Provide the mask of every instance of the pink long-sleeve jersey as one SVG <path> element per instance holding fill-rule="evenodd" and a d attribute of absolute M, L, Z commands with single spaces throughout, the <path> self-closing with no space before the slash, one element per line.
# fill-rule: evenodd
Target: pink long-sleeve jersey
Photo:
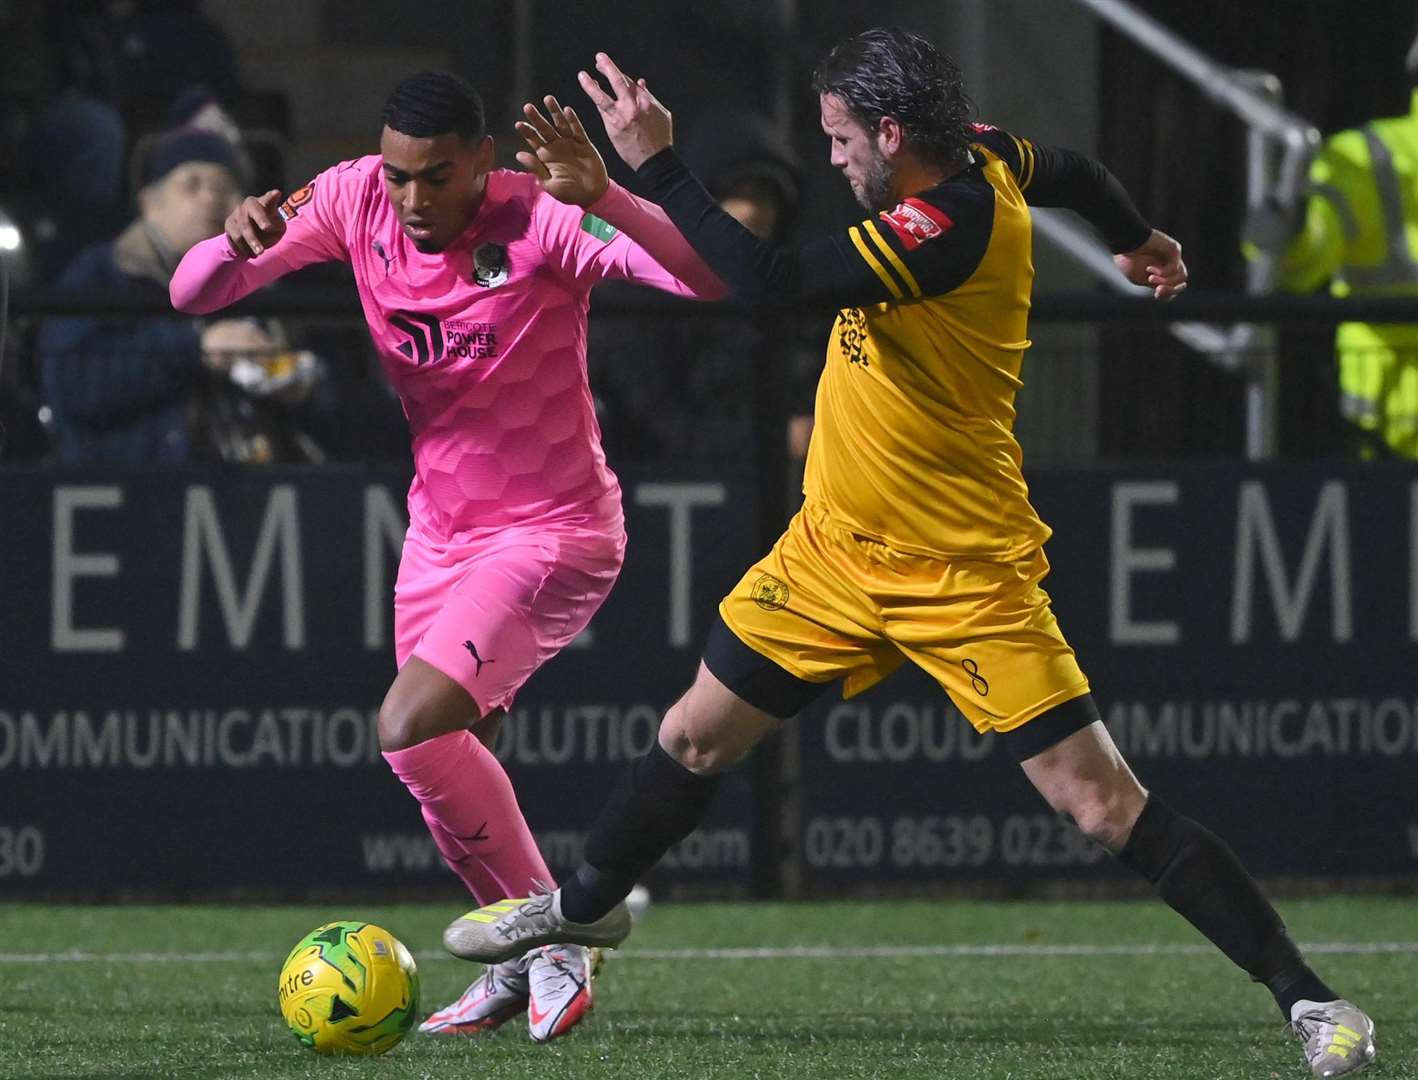
<path fill-rule="evenodd" d="M 586 324 L 590 289 L 600 281 L 619 278 L 702 299 L 719 298 L 726 291 L 659 210 L 613 184 L 591 211 L 557 202 L 530 175 L 501 170 L 489 174 L 483 202 L 469 228 L 442 253 L 423 254 L 406 238 L 385 193 L 379 155 L 334 165 L 289 197 L 281 209 L 288 222 L 284 236 L 256 259 L 240 260 L 222 235 L 200 243 L 185 255 L 171 283 L 171 302 L 180 310 L 201 314 L 221 308 L 288 272 L 317 261 L 349 261 L 373 341 L 410 424 L 415 475 L 407 500 L 412 524 L 431 540 L 471 539 L 510 525 L 562 520 L 619 528 L 620 486 L 606 463 L 587 379 Z"/>

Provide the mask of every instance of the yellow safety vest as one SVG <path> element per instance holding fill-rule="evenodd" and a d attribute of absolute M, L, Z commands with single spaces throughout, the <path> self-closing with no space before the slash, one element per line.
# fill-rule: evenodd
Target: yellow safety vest
<path fill-rule="evenodd" d="M 1333 296 L 1418 296 L 1418 94 L 1416 90 L 1410 115 L 1375 120 L 1361 128 L 1338 133 L 1326 141 L 1311 166 L 1304 227 L 1286 250 L 1280 269 L 1280 287 L 1293 291 L 1311 291 L 1328 280 Z M 1348 419 L 1380 437 L 1399 455 L 1418 459 L 1418 324 L 1341 323 L 1337 337 L 1341 409 Z"/>

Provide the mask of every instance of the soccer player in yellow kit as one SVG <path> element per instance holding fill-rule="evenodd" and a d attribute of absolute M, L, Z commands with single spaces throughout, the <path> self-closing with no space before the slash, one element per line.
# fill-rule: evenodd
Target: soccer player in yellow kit
<path fill-rule="evenodd" d="M 978 731 L 994 732 L 1050 805 L 1154 885 L 1161 897 L 1274 996 L 1317 1077 L 1339 1076 L 1363 1068 L 1374 1057 L 1372 1021 L 1312 972 L 1279 918 L 1225 842 L 1145 791 L 1116 749 L 1040 584 L 1049 569 L 1041 546 L 1050 534 L 1029 503 L 1012 429 L 1033 278 L 1029 205 L 1065 206 L 1083 215 L 1109 242 L 1121 273 L 1165 301 L 1186 287 L 1187 274 L 1176 240 L 1149 227 L 1111 173 L 1090 159 L 971 122 L 959 69 L 927 41 L 904 31 L 877 29 L 845 41 L 830 53 L 814 75 L 832 158 L 871 217 L 794 251 L 772 250 L 722 212 L 672 150 L 669 112 L 602 53 L 596 65 L 610 90 L 583 71 L 579 81 L 600 111 L 614 147 L 705 261 L 747 303 L 830 302 L 840 307 L 817 397 L 803 508 L 774 546 L 722 601 L 693 687 L 668 711 L 651 752 L 633 764 L 588 836 L 583 865 L 552 894 L 480 908 L 449 925 L 444 942 L 457 955 L 492 963 L 545 942 L 616 945 L 630 930 L 623 897 L 669 847 L 692 831 L 715 789 L 717 774 L 742 759 L 759 739 L 840 679 L 847 697 L 869 687 L 909 660 L 931 673 Z M 523 165 L 575 176 L 594 151 L 574 113 L 547 99 L 550 121 L 528 105 Z"/>

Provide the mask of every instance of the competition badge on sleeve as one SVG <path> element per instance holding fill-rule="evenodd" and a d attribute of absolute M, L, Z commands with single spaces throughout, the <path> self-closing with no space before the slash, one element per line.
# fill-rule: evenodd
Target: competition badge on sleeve
<path fill-rule="evenodd" d="M 299 212 L 300 208 L 307 204 L 313 197 L 315 181 L 312 180 L 292 193 L 285 201 L 280 204 L 278 211 L 282 219 L 287 222 L 291 221 Z"/>

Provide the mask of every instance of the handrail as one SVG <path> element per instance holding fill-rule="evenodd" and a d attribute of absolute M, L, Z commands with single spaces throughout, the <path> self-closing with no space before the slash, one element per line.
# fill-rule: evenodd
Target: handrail
<path fill-rule="evenodd" d="M 1247 204 L 1253 209 L 1271 201 L 1287 208 L 1299 200 L 1304 188 L 1308 163 L 1320 140 L 1319 131 L 1304 118 L 1282 107 L 1280 81 L 1269 73 L 1228 68 L 1125 0 L 1075 0 L 1079 4 L 1198 87 L 1210 100 L 1233 113 L 1250 128 L 1247 144 Z M 1275 408 L 1278 377 L 1272 350 L 1258 349 L 1258 327 L 1240 324 L 1229 328 L 1176 322 L 1173 334 L 1223 370 L 1243 374 L 1246 379 L 1246 450 L 1251 461 L 1274 456 L 1276 439 Z M 1101 244 L 1081 230 L 1061 228 L 1036 212 L 1041 231 L 1053 237 L 1067 255 L 1115 288 L 1117 275 L 1099 258 L 1108 254 Z M 1276 280 L 1277 254 L 1263 251 L 1247 268 L 1247 290 L 1255 295 L 1271 292 Z"/>
<path fill-rule="evenodd" d="M 1277 105 L 1255 91 L 1243 76 L 1211 58 L 1157 20 L 1123 0 L 1075 0 L 1203 90 L 1213 101 L 1228 108 L 1250 126 L 1293 144 L 1308 147 L 1318 141 L 1318 133 L 1306 119 Z"/>

